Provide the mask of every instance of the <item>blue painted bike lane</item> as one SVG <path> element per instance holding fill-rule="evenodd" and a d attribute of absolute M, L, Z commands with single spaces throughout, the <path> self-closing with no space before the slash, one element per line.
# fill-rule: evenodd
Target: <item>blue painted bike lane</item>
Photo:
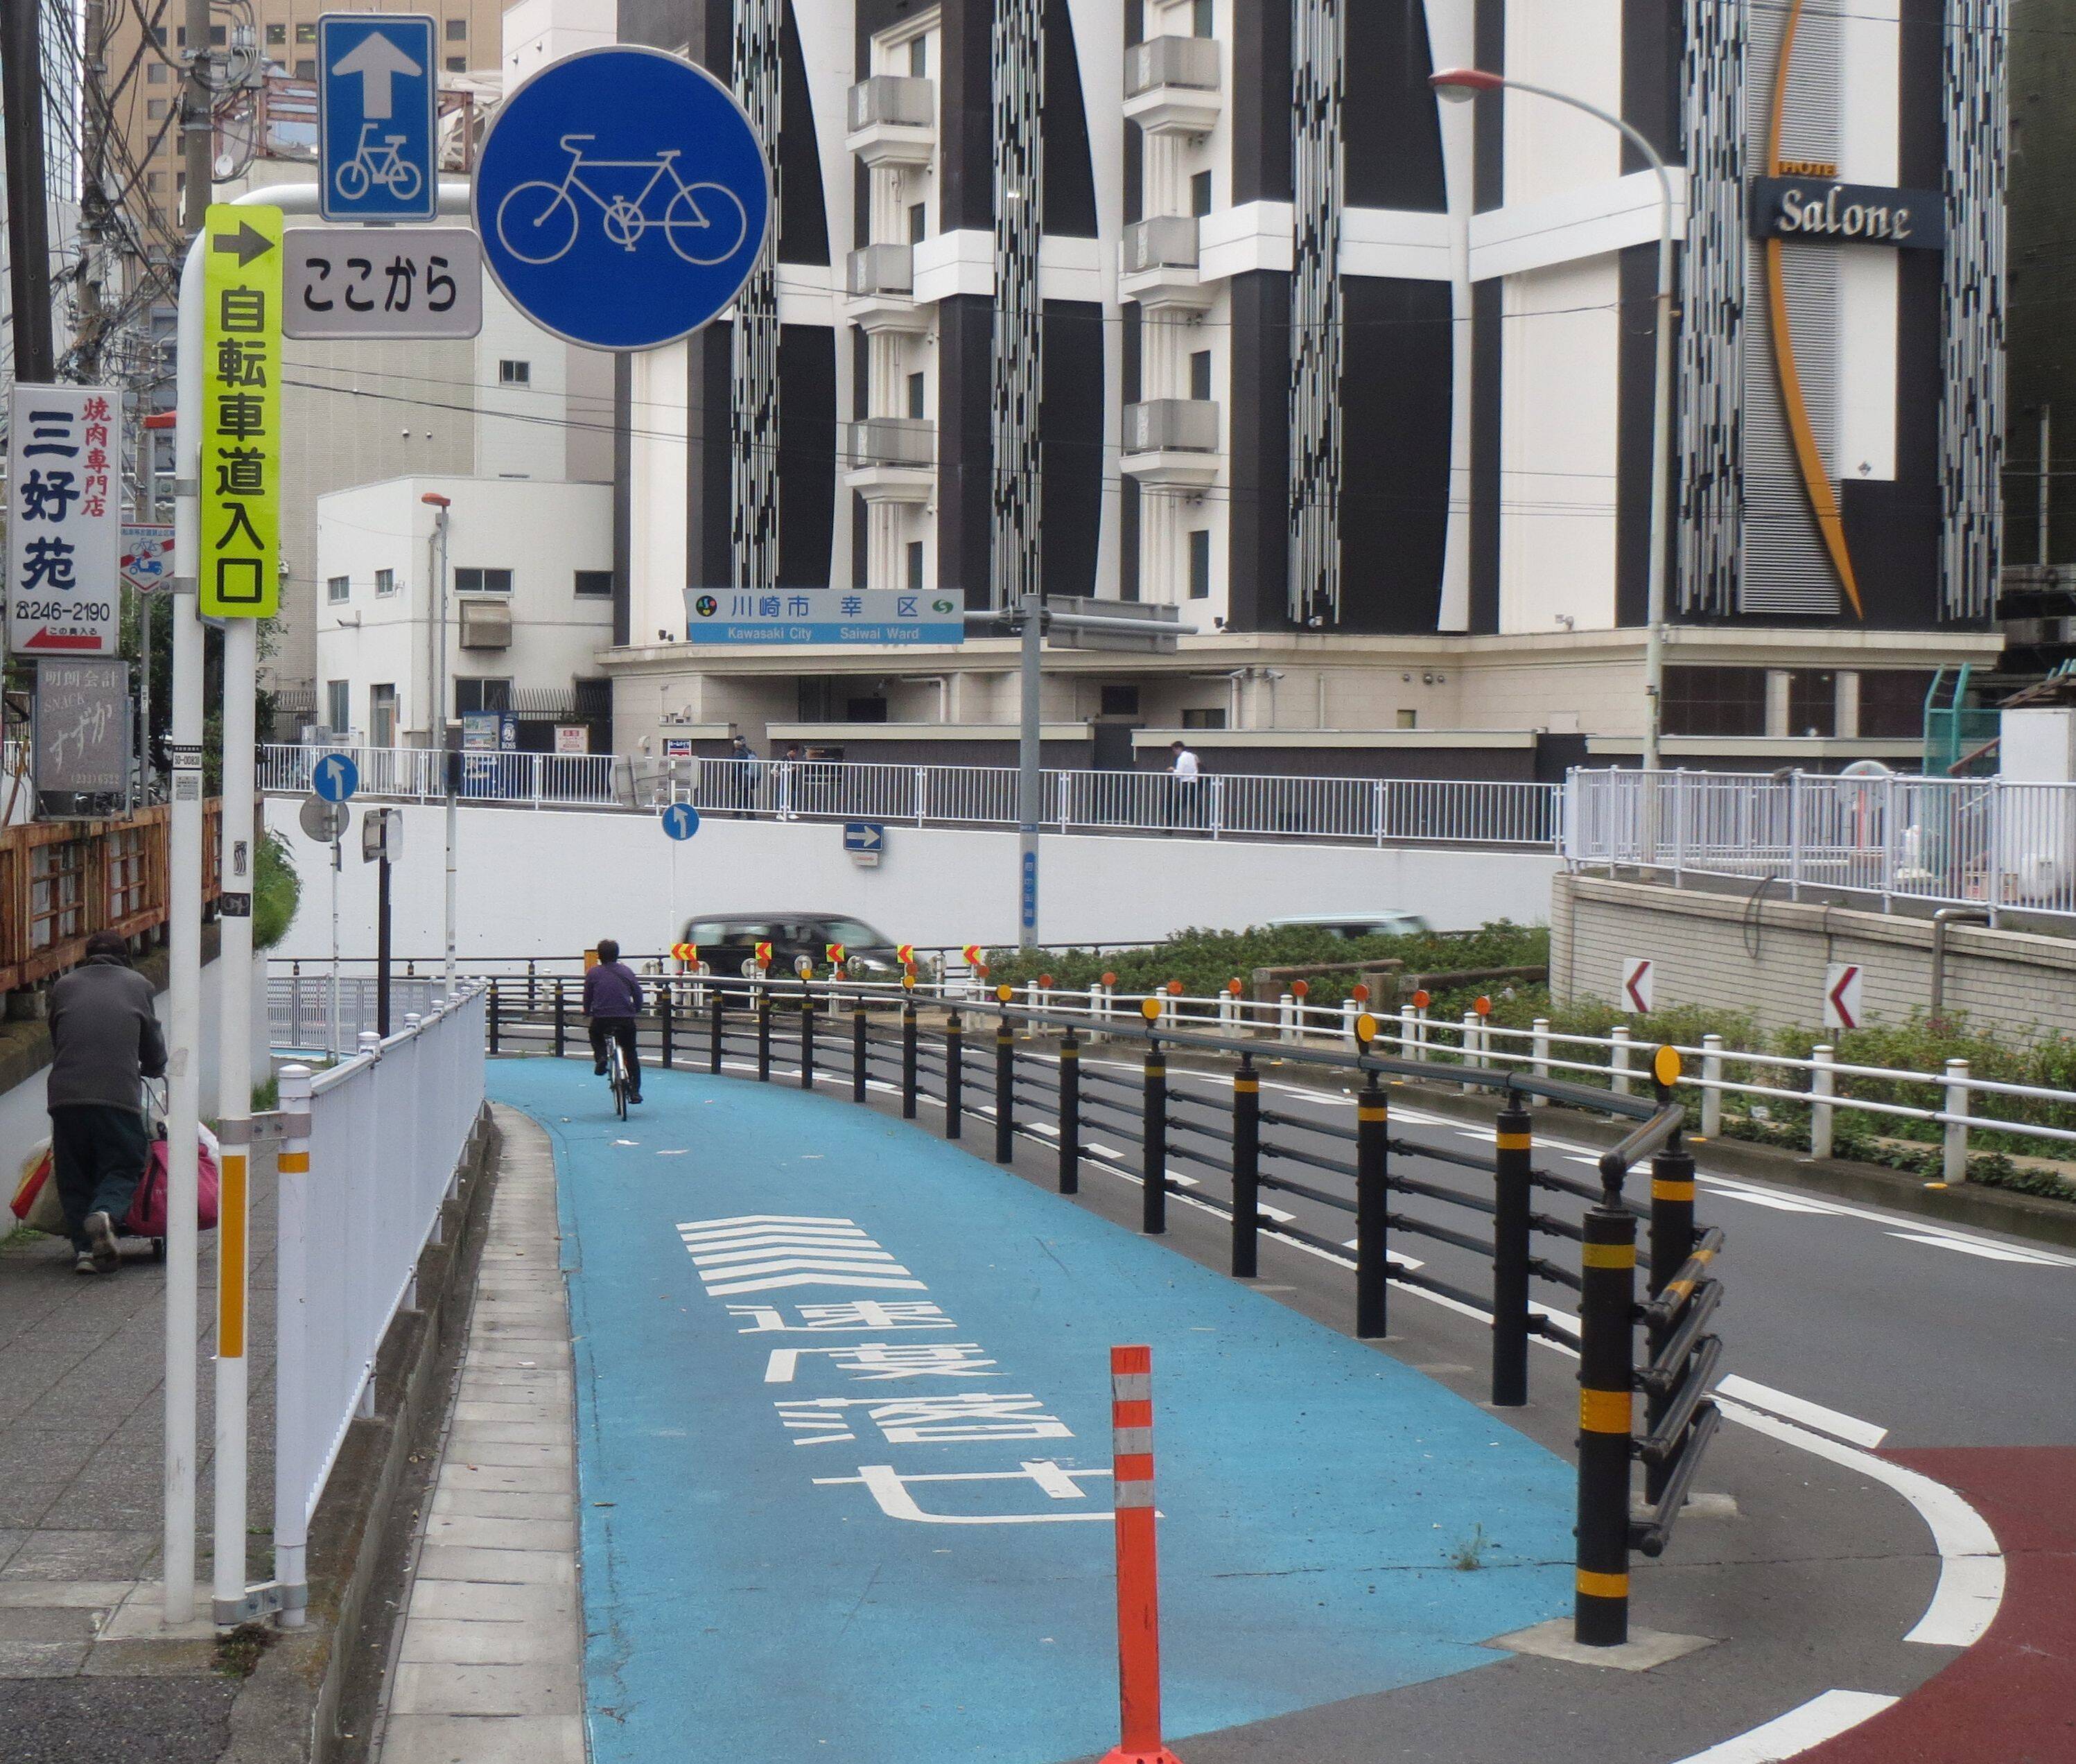
<path fill-rule="evenodd" d="M 754 1764 L 820 1754 L 850 1764 L 1060 1764 L 1115 1743 L 1115 1639 L 1108 1477 L 1108 1347 L 1135 1340 L 1153 1347 L 1167 1728 L 1177 1738 L 1494 1662 L 1479 1642 L 1568 1609 L 1572 1486 L 1567 1465 L 1472 1405 L 1385 1356 L 919 1131 L 835 1098 L 683 1073 L 646 1074 L 648 1102 L 622 1124 L 585 1063 L 539 1059 L 492 1062 L 491 1092 L 540 1121 L 555 1145 L 576 1356 L 588 1702 L 596 1764 L 708 1757 Z"/>

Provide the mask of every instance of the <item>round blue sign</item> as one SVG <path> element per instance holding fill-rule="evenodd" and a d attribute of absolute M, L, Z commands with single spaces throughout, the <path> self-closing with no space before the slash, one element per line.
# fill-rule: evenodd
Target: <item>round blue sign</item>
<path fill-rule="evenodd" d="M 608 47 L 582 52 L 553 63 L 522 83 L 504 102 L 482 147 L 471 197 L 485 263 L 510 300 L 542 328 L 576 344 L 614 351 L 662 347 L 699 330 L 733 301 L 762 250 L 770 224 L 770 181 L 765 154 L 745 114 L 728 89 L 704 69 L 680 57 L 646 48 Z"/>
<path fill-rule="evenodd" d="M 333 803 L 343 803 L 358 791 L 359 770 L 354 761 L 345 753 L 334 752 L 325 754 L 313 763 L 311 774 L 312 791 L 322 800 Z"/>
<path fill-rule="evenodd" d="M 700 819 L 696 810 L 687 803 L 673 803 L 663 810 L 661 818 L 663 829 L 670 838 L 675 840 L 687 840 L 695 836 L 700 828 Z"/>

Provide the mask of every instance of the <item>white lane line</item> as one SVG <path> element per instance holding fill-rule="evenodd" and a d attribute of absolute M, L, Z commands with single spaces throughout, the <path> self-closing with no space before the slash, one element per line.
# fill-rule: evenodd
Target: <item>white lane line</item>
<path fill-rule="evenodd" d="M 1843 1216 L 1844 1210 L 1833 1206 L 1786 1197 L 1724 1181 L 1719 1178 L 1704 1177 L 1701 1181 L 1709 1192 L 1718 1197 L 1782 1212 L 1810 1214 Z"/>
<path fill-rule="evenodd" d="M 1579 1315 L 1534 1301 L 1530 1301 L 1529 1309 L 1532 1314 L 1541 1315 L 1563 1326 L 1576 1335 L 1580 1332 L 1582 1326 Z M 1572 1351 L 1567 1346 L 1563 1351 Z"/>
<path fill-rule="evenodd" d="M 1424 1261 L 1395 1250 L 1387 1249 L 1387 1259 L 1392 1264 L 1411 1270 L 1417 1270 L 1426 1265 Z M 1351 1250 L 1359 1249 L 1360 1240 L 1356 1239 L 1345 1240 L 1343 1247 Z"/>
<path fill-rule="evenodd" d="M 1257 1211 L 1263 1216 L 1278 1224 L 1285 1224 L 1293 1222 L 1296 1217 L 1295 1214 L 1257 1201 Z"/>
<path fill-rule="evenodd" d="M 1991 1528 L 1958 1492 L 1925 1476 L 1842 1442 L 1726 1400 L 1718 1405 L 1728 1418 L 1883 1483 L 1909 1501 L 1929 1529 L 1941 1559 L 1941 1573 L 1933 1600 L 1905 1641 L 1959 1648 L 1972 1646 L 1988 1630 L 2001 1604 L 2006 1575 L 2004 1560 Z"/>
<path fill-rule="evenodd" d="M 1887 1694 L 1831 1689 L 1763 1725 L 1679 1762 L 1683 1764 L 1776 1764 L 1840 1735 L 1893 1705 L 1900 1699 Z"/>
<path fill-rule="evenodd" d="M 1879 1447 L 1888 1434 L 1886 1428 L 1732 1373 L 1720 1379 L 1716 1387 L 1718 1393 L 1784 1418 L 1800 1423 L 1868 1451 Z"/>
<path fill-rule="evenodd" d="M 1998 1262 L 2061 1268 L 2076 1268 L 2076 1259 L 2041 1251 L 2020 1249 L 2003 1244 L 1961 1238 L 1945 1234 L 1919 1231 L 1890 1231 L 1887 1235 L 1901 1240 L 1929 1245 Z"/>
<path fill-rule="evenodd" d="M 1086 1141 L 1083 1147 L 1086 1151 L 1100 1156 L 1111 1157 L 1122 1157 L 1126 1154 L 1120 1149 L 1100 1142 Z"/>

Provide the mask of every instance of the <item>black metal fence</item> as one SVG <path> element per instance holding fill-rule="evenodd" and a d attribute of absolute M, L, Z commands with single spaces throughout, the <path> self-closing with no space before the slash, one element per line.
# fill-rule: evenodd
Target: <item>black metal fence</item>
<path fill-rule="evenodd" d="M 683 977 L 653 982 L 640 1032 L 645 1061 L 800 1085 L 846 1087 L 853 1102 L 884 1095 L 915 1120 L 926 1103 L 940 1110 L 946 1139 L 990 1128 L 994 1160 L 1011 1164 L 1020 1139 L 1055 1155 L 1058 1192 L 1075 1194 L 1086 1164 L 1140 1185 L 1142 1232 L 1161 1235 L 1177 1200 L 1227 1220 L 1231 1273 L 1255 1278 L 1262 1237 L 1277 1238 L 1353 1268 L 1355 1334 L 1385 1335 L 1393 1285 L 1421 1290 L 1491 1318 L 1490 1393 L 1496 1407 L 1527 1404 L 1529 1342 L 1539 1335 L 1581 1356 L 1576 1634 L 1592 1646 L 1626 1640 L 1630 1554 L 1663 1552 L 1719 1416 L 1704 1394 L 1718 1372 L 1722 1343 L 1708 1330 L 1722 1291 L 1711 1272 L 1722 1234 L 1695 1231 L 1693 1160 L 1679 1148 L 1679 1106 L 1513 1072 L 1230 1038 L 1072 1015 L 848 982 Z M 579 982 L 554 977 L 489 982 L 489 1052 L 563 1055 L 588 1049 Z M 1393 1135 L 1388 1080 L 1484 1089 L 1501 1103 L 1490 1152 Z M 1588 1109 L 1635 1123 L 1587 1182 L 1539 1161 L 1527 1103 L 1534 1098 Z M 1353 1126 L 1264 1105 L 1262 1069 L 1271 1062 L 1353 1089 Z M 1490 1280 L 1476 1290 L 1394 1249 L 1400 1242 L 1446 1246 L 1489 1266 Z M 1271 1196 L 1349 1222 L 1351 1238 L 1310 1228 Z M 1627 1173 L 1647 1160 L 1653 1164 L 1647 1203 L 1626 1196 Z M 1631 1519 L 1637 1461 L 1643 1463 L 1646 1517 Z M 1455 1185 L 1405 1167 L 1415 1163 L 1463 1175 Z M 1639 1266 L 1649 1278 L 1647 1304 L 1634 1297 Z M 1634 1397 L 1645 1395 L 1645 1431 L 1637 1434 Z M 1646 1329 L 1646 1360 L 1637 1365 L 1638 1325 Z M 1648 1221 L 1648 1253 L 1638 1253 L 1638 1224 Z"/>

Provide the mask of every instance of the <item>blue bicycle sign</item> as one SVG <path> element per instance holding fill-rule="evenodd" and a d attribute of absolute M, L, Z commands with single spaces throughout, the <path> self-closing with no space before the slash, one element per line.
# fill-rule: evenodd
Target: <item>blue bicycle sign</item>
<path fill-rule="evenodd" d="M 571 134 L 561 139 L 571 161 L 559 185 L 540 179 L 518 185 L 500 203 L 496 220 L 498 235 L 507 249 L 525 263 L 538 265 L 558 262 L 576 245 L 583 216 L 575 197 L 581 195 L 600 210 L 601 226 L 608 241 L 632 252 L 652 228 L 661 228 L 671 249 L 687 264 L 704 266 L 719 264 L 734 253 L 745 238 L 749 224 L 741 199 L 724 186 L 712 183 L 687 184 L 675 168 L 682 150 L 666 148 L 650 160 L 586 159 L 583 144 L 596 139 L 590 134 Z M 648 173 L 638 193 L 630 197 L 623 190 L 602 191 L 581 174 L 629 171 Z M 668 193 L 659 208 L 651 203 L 659 189 Z"/>
<path fill-rule="evenodd" d="M 712 76 L 683 57 L 648 48 L 617 47 L 583 52 L 550 64 L 517 87 L 504 102 L 482 147 L 472 196 L 486 263 L 509 299 L 542 327 L 573 342 L 608 350 L 649 349 L 674 342 L 707 323 L 733 301 L 765 247 L 771 226 L 770 176 L 765 151 L 732 94 Z"/>
<path fill-rule="evenodd" d="M 402 134 L 386 134 L 379 141 L 371 139 L 380 124 L 371 121 L 363 122 L 353 157 L 341 163 L 333 181 L 338 195 L 349 203 L 363 200 L 372 188 L 384 188 L 399 204 L 413 202 L 424 184 L 420 168 L 401 156 L 408 139 Z"/>
<path fill-rule="evenodd" d="M 334 221 L 429 220 L 438 211 L 435 33 L 438 22 L 427 15 L 367 12 L 332 12 L 321 15 L 315 28 L 319 143 L 318 206 L 324 218 Z"/>

